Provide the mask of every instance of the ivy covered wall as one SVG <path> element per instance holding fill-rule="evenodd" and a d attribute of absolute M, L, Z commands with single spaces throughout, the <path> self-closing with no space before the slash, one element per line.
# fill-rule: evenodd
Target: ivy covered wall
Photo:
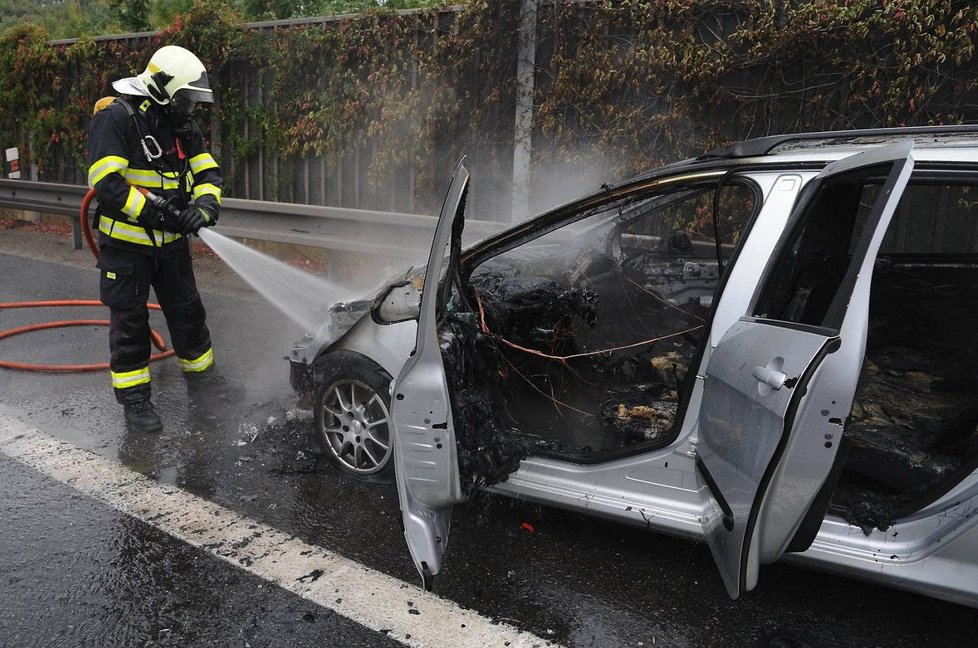
<path fill-rule="evenodd" d="M 460 9 L 399 12 L 381 9 L 356 18 L 250 29 L 217 0 L 198 0 L 165 31 L 147 37 L 52 44 L 40 29 L 23 25 L 0 37 L 0 146 L 20 146 L 38 166 L 40 179 L 84 182 L 84 151 L 91 105 L 110 90 L 110 81 L 139 72 L 155 47 L 179 43 L 196 52 L 209 68 L 218 103 L 201 117 L 229 179 L 229 195 L 403 211 L 432 212 L 457 158 L 466 153 L 475 175 L 474 198 L 481 217 L 508 219 L 512 158 L 519 1 L 476 0 Z M 533 196 L 537 205 L 552 201 L 559 178 L 594 180 L 592 186 L 739 139 L 775 133 L 860 127 L 956 123 L 978 119 L 978 67 L 975 58 L 978 5 L 937 0 L 764 1 L 760 0 L 635 0 L 614 2 L 542 2 L 538 12 L 533 129 Z"/>

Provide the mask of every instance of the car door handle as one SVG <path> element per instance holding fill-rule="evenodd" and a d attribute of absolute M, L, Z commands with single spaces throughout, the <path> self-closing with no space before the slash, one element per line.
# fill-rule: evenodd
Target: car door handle
<path fill-rule="evenodd" d="M 787 379 L 786 374 L 780 371 L 766 367 L 755 367 L 752 374 L 755 379 L 762 383 L 766 384 L 774 390 L 780 390 L 784 385 Z"/>

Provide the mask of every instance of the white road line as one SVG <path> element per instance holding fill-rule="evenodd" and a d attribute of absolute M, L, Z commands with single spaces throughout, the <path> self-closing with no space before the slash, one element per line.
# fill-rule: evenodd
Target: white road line
<path fill-rule="evenodd" d="M 322 548 L 313 545 L 172 486 L 149 479 L 113 461 L 54 438 L 0 412 L 0 452 L 44 474 L 168 534 L 375 631 L 381 631 L 409 646 L 464 648 L 490 646 L 535 647 L 555 645 L 550 642 L 461 607 L 455 603 Z"/>

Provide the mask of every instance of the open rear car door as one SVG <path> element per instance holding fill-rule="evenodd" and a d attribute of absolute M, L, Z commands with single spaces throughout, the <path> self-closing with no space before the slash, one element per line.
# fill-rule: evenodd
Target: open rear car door
<path fill-rule="evenodd" d="M 413 560 L 421 576 L 425 588 L 430 589 L 432 577 L 439 572 L 447 545 L 453 506 L 462 500 L 455 435 L 445 370 L 439 345 L 437 328 L 450 294 L 452 274 L 457 267 L 469 175 L 461 161 L 457 167 L 437 224 L 427 266 L 418 322 L 416 347 L 394 383 L 391 413 L 393 432 L 396 479 L 405 537 Z M 446 276 L 439 282 L 443 268 Z M 446 247 L 451 248 L 446 258 Z"/>
<path fill-rule="evenodd" d="M 703 532 L 732 599 L 756 586 L 759 564 L 776 561 L 787 550 L 807 549 L 828 504 L 829 476 L 836 462 L 864 358 L 872 274 L 877 253 L 913 167 L 911 141 L 885 145 L 829 164 L 804 190 L 753 299 L 749 312 L 724 335 L 709 359 L 698 422 L 696 472 L 704 507 Z"/>

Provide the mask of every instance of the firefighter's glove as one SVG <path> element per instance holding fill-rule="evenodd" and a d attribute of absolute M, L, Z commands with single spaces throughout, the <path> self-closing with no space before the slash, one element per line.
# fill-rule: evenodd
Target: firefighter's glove
<path fill-rule="evenodd" d="M 217 221 L 217 217 L 214 213 L 213 209 L 209 207 L 200 207 L 200 209 L 206 222 L 205 221 L 204 227 L 213 227 Z"/>
<path fill-rule="evenodd" d="M 168 211 L 164 212 L 157 207 L 151 204 L 147 204 L 142 211 L 137 220 L 140 225 L 155 230 L 163 230 L 175 233 L 180 233 L 175 221 L 175 216 Z"/>
<path fill-rule="evenodd" d="M 184 234 L 195 233 L 202 227 L 207 226 L 209 221 L 207 212 L 195 205 L 191 205 L 179 213 L 176 217 L 176 224 L 179 229 L 179 232 Z"/>
<path fill-rule="evenodd" d="M 195 233 L 199 233 L 199 229 L 203 227 L 213 227 L 217 221 L 217 217 L 214 212 L 215 211 L 211 206 L 191 205 L 190 209 L 196 209 L 203 220 L 202 224 L 194 223 L 193 228 L 190 232 Z"/>
<path fill-rule="evenodd" d="M 179 224 L 180 208 L 170 200 L 164 200 L 156 203 L 148 202 L 139 216 L 137 222 L 145 227 L 156 230 L 163 230 L 175 233 L 182 233 L 183 231 Z"/>
<path fill-rule="evenodd" d="M 137 218 L 137 222 L 142 226 L 157 230 L 163 229 L 163 225 L 164 219 L 162 213 L 154 206 L 147 204 Z"/>

